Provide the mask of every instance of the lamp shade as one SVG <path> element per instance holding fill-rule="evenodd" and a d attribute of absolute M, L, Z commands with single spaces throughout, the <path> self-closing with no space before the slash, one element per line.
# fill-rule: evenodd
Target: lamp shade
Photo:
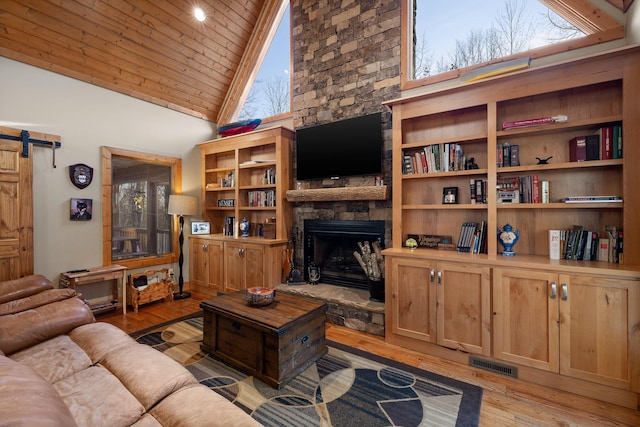
<path fill-rule="evenodd" d="M 192 196 L 178 195 L 173 195 L 173 194 L 169 196 L 168 210 L 168 214 L 177 215 L 193 215 L 197 214 L 197 198 Z"/>

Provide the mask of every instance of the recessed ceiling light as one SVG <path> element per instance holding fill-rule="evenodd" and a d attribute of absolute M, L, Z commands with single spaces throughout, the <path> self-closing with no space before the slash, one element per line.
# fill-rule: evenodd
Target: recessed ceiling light
<path fill-rule="evenodd" d="M 203 9 L 199 7 L 195 7 L 194 10 L 194 15 L 197 20 L 201 22 L 202 22 L 206 19 L 206 15 Z"/>

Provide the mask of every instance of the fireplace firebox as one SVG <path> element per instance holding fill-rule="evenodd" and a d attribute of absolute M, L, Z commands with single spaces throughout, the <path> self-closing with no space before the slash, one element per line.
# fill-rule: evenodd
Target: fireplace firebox
<path fill-rule="evenodd" d="M 314 220 L 304 220 L 304 279 L 309 281 L 309 267 L 313 264 L 319 268 L 320 274 L 319 282 L 360 289 L 368 289 L 368 284 L 366 276 L 353 254 L 358 248 L 358 242 L 368 241 L 370 243 L 377 241 L 384 247 L 385 227 L 385 221 Z"/>

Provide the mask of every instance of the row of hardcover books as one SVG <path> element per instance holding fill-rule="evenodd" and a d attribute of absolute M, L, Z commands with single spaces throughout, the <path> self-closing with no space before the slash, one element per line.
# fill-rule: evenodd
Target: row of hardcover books
<path fill-rule="evenodd" d="M 596 134 L 575 137 L 570 140 L 570 162 L 613 159 L 621 159 L 623 151 L 622 126 L 620 125 L 602 126 Z"/>
<path fill-rule="evenodd" d="M 466 222 L 462 224 L 456 249 L 458 252 L 475 253 L 487 253 L 487 248 L 486 244 L 487 240 L 487 229 L 485 221 L 479 223 L 475 222 Z"/>
<path fill-rule="evenodd" d="M 597 232 L 587 230 L 582 226 L 576 225 L 572 229 L 564 230 L 549 230 L 549 253 L 550 259 L 560 259 L 590 261 L 600 261 L 618 263 L 623 264 L 622 230 L 618 230 L 616 226 L 605 226 L 605 235 L 601 235 Z"/>
<path fill-rule="evenodd" d="M 403 174 L 410 174 L 431 173 L 452 171 L 465 170 L 466 158 L 462 151 L 462 144 L 450 143 L 444 143 L 425 146 L 419 149 L 407 150 L 403 150 Z"/>
<path fill-rule="evenodd" d="M 253 190 L 247 192 L 248 202 L 248 207 L 276 207 L 276 194 L 275 190 Z"/>
<path fill-rule="evenodd" d="M 516 166 L 520 166 L 519 159 L 519 145 L 512 145 L 507 140 L 506 142 L 498 143 L 496 150 L 496 166 L 499 168 L 503 167 Z"/>

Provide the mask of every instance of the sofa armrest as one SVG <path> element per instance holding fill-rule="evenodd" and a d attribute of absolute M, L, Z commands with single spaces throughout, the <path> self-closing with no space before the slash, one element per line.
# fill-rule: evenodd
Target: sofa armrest
<path fill-rule="evenodd" d="M 31 275 L 16 279 L 0 282 L 0 304 L 34 295 L 47 289 L 53 289 L 53 285 L 48 279 L 41 275 Z"/>
<path fill-rule="evenodd" d="M 0 355 L 0 411 L 1 417 L 0 424 L 7 426 L 51 427 L 55 426 L 68 427 L 77 425 L 72 415 L 62 399 L 53 386 L 46 381 L 32 369 Z"/>
<path fill-rule="evenodd" d="M 76 327 L 89 323 L 96 322 L 93 314 L 88 306 L 78 298 L 70 298 L 47 304 L 42 306 L 17 313 L 0 316 L 0 350 L 7 355 L 57 336 L 65 334 Z"/>

